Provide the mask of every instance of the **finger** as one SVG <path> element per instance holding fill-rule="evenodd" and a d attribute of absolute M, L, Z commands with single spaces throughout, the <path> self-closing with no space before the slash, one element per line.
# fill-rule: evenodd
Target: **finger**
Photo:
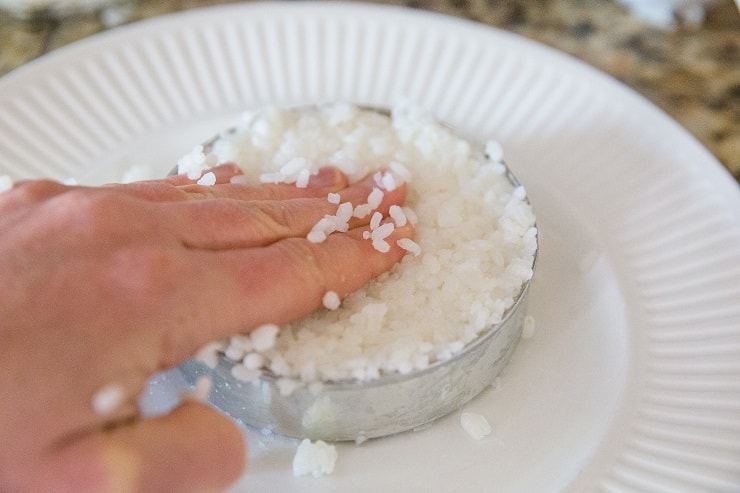
<path fill-rule="evenodd" d="M 62 193 L 70 188 L 62 183 L 50 180 L 19 180 L 14 183 L 12 188 L 0 194 L 0 211 L 8 210 L 22 206 L 38 203 L 56 195 Z"/>
<path fill-rule="evenodd" d="M 161 367 L 171 366 L 190 356 L 206 343 L 269 323 L 283 324 L 303 317 L 321 307 L 323 298 L 327 291 L 334 291 L 342 298 L 362 287 L 370 280 L 387 271 L 407 253 L 396 244 L 399 239 L 413 237 L 413 227 L 409 224 L 395 230 L 387 240 L 391 250 L 384 254 L 374 248 L 371 241 L 363 238 L 363 232 L 368 228 L 358 228 L 348 232 L 330 235 L 323 243 L 312 243 L 303 238 L 288 238 L 263 248 L 211 252 L 193 250 L 189 261 L 191 278 L 183 281 L 183 285 L 208 287 L 198 290 L 190 289 L 182 294 L 193 299 L 181 301 L 188 306 L 188 317 L 180 317 L 181 325 L 164 327 L 160 343 Z"/>
<path fill-rule="evenodd" d="M 108 186 L 115 189 L 137 197 L 156 202 L 177 202 L 195 199 L 216 198 L 230 198 L 243 201 L 260 200 L 276 200 L 305 197 L 325 197 L 330 192 L 335 192 L 346 187 L 348 183 L 346 176 L 339 169 L 331 167 L 323 168 L 309 180 L 307 187 L 300 188 L 290 184 L 266 184 L 247 179 L 244 175 L 237 173 L 231 176 L 241 178 L 233 183 L 225 178 L 230 173 L 227 166 L 221 177 L 217 179 L 216 184 L 211 186 L 199 185 L 193 180 L 189 180 L 186 175 L 179 175 L 160 180 L 154 180 L 121 184 L 113 184 Z"/>
<path fill-rule="evenodd" d="M 49 180 L 25 180 L 15 182 L 13 188 L 0 194 L 0 222 L 5 228 L 13 224 L 21 224 L 35 206 L 43 201 L 63 193 L 70 188 L 58 182 Z"/>
<path fill-rule="evenodd" d="M 305 187 L 298 187 L 294 184 L 284 183 L 262 183 L 254 179 L 249 178 L 243 175 L 229 183 L 219 186 L 206 186 L 194 184 L 185 185 L 180 188 L 189 194 L 191 198 L 231 198 L 241 200 L 278 200 L 292 198 L 325 196 L 330 192 L 336 192 L 348 186 L 348 178 L 336 167 L 325 167 L 320 169 L 316 175 L 311 176 Z"/>
<path fill-rule="evenodd" d="M 263 200 L 246 202 L 234 200 L 206 200 L 166 205 L 168 222 L 166 227 L 188 247 L 217 250 L 222 249 L 264 246 L 287 237 L 306 237 L 319 220 L 327 216 L 337 216 L 340 205 L 329 202 L 324 195 L 320 198 L 296 198 L 288 200 Z M 366 204 L 368 197 L 376 186 L 370 177 L 339 192 L 341 204 L 351 203 L 350 211 L 361 204 Z M 406 192 L 405 184 L 385 193 L 376 210 L 385 216 L 391 206 L 403 203 Z M 347 222 L 336 220 L 342 224 L 340 231 L 369 224 L 372 215 L 368 214 L 360 218 L 352 217 Z"/>
<path fill-rule="evenodd" d="M 371 241 L 364 238 L 363 233 L 368 228 L 356 228 L 345 234 L 331 234 L 323 243 L 315 244 L 303 239 L 287 239 L 260 250 L 242 268 L 249 272 L 256 281 L 245 285 L 252 310 L 245 314 L 247 328 L 268 323 L 282 324 L 302 317 L 321 307 L 323 298 L 327 291 L 334 291 L 342 298 L 361 288 L 371 280 L 390 269 L 403 258 L 407 252 L 397 245 L 397 240 L 413 237 L 413 228 L 408 224 L 401 228 L 396 228 L 387 241 L 391 249 L 386 254 L 376 250 Z"/>
<path fill-rule="evenodd" d="M 200 177 L 193 179 L 189 178 L 187 174 L 175 174 L 160 179 L 152 180 L 144 180 L 125 183 L 109 183 L 103 186 L 106 188 L 118 190 L 137 197 L 155 201 L 186 200 L 191 197 L 180 187 L 196 184 Z M 210 169 L 209 172 L 213 173 L 216 184 L 224 184 L 229 183 L 234 176 L 238 176 L 244 174 L 238 166 L 228 163 Z"/>
<path fill-rule="evenodd" d="M 34 488 L 28 491 L 54 491 L 62 493 L 155 492 L 173 491 L 182 492 L 223 491 L 242 474 L 246 459 L 245 448 L 240 431 L 233 422 L 205 404 L 186 402 L 167 415 L 151 419 L 134 421 L 111 429 L 86 435 L 51 452 L 41 465 Z"/>

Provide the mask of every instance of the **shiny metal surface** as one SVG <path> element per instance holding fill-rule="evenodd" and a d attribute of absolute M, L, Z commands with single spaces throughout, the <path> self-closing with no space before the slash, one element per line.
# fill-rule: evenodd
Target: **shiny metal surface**
<path fill-rule="evenodd" d="M 491 384 L 505 365 L 518 343 L 526 310 L 529 283 L 527 283 L 516 303 L 502 321 L 450 359 L 433 365 L 424 370 L 405 375 L 390 375 L 371 382 L 326 382 L 316 394 L 306 388 L 299 388 L 289 395 L 281 395 L 274 377 L 263 375 L 257 384 L 238 381 L 230 373 L 233 363 L 223 356 L 214 370 L 194 360 L 189 360 L 180 367 L 188 382 L 193 383 L 199 376 L 209 376 L 214 380 L 210 401 L 216 407 L 247 425 L 291 437 L 330 441 L 341 441 L 380 437 L 414 429 L 431 422 L 459 408 Z"/>

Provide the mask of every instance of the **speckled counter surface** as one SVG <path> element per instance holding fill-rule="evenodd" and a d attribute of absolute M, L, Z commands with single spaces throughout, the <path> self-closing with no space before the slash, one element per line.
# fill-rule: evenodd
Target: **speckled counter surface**
<path fill-rule="evenodd" d="M 650 25 L 635 17 L 614 0 L 392 0 L 384 2 L 431 10 L 471 19 L 517 33 L 552 46 L 577 57 L 624 82 L 664 110 L 700 140 L 740 182 L 740 14 L 734 0 L 718 0 L 711 4 L 702 27 L 678 25 L 675 29 L 665 29 Z M 41 13 L 22 19 L 0 11 L 0 76 L 56 48 L 120 24 L 181 10 L 224 3 L 213 0 L 132 0 L 100 12 L 73 15 L 61 19 Z"/>

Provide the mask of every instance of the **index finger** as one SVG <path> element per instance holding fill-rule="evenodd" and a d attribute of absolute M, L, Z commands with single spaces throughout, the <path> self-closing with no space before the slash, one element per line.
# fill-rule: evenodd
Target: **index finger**
<path fill-rule="evenodd" d="M 178 175 L 159 180 L 142 181 L 124 184 L 112 184 L 108 186 L 137 197 L 156 202 L 180 201 L 207 198 L 229 198 L 246 201 L 257 200 L 279 200 L 283 199 L 325 197 L 328 193 L 340 191 L 350 185 L 347 177 L 336 167 L 321 167 L 317 174 L 311 177 L 305 187 L 298 187 L 293 184 L 281 183 L 262 183 L 255 179 L 248 178 L 232 165 L 225 165 L 213 169 L 216 179 L 214 185 L 202 185 L 184 175 Z"/>
<path fill-rule="evenodd" d="M 190 297 L 197 298 L 189 302 L 191 316 L 186 323 L 168 328 L 163 334 L 163 349 L 172 351 L 168 354 L 163 350 L 162 354 L 164 366 L 174 365 L 190 356 L 203 345 L 213 340 L 248 331 L 266 323 L 283 324 L 306 316 L 322 306 L 322 297 L 329 291 L 334 291 L 342 298 L 359 289 L 372 279 L 389 270 L 408 253 L 397 243 L 400 239 L 413 237 L 413 226 L 408 222 L 404 227 L 396 227 L 386 240 L 391 249 L 385 254 L 375 249 L 372 242 L 364 238 L 363 234 L 369 227 L 358 227 L 347 232 L 331 234 L 323 243 L 312 243 L 304 238 L 290 237 L 261 248 L 216 251 L 192 250 L 190 263 L 193 267 L 191 283 L 196 281 L 209 288 L 199 292 L 190 291 Z"/>

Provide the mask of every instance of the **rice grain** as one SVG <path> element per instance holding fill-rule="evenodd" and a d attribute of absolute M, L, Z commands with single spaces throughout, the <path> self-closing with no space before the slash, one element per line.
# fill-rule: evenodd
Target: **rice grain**
<path fill-rule="evenodd" d="M 337 310 L 341 305 L 341 301 L 339 296 L 336 292 L 332 291 L 327 291 L 323 297 L 322 302 L 324 307 L 330 310 Z"/>
<path fill-rule="evenodd" d="M 319 477 L 333 473 L 338 455 L 335 446 L 326 443 L 320 440 L 314 443 L 307 439 L 303 439 L 297 449 L 293 461 L 293 472 L 294 476 L 304 476 L 309 475 L 315 477 Z"/>
<path fill-rule="evenodd" d="M 490 425 L 484 416 L 476 413 L 464 412 L 461 415 L 460 422 L 462 427 L 470 437 L 476 440 L 481 440 L 490 434 L 492 430 Z"/>

